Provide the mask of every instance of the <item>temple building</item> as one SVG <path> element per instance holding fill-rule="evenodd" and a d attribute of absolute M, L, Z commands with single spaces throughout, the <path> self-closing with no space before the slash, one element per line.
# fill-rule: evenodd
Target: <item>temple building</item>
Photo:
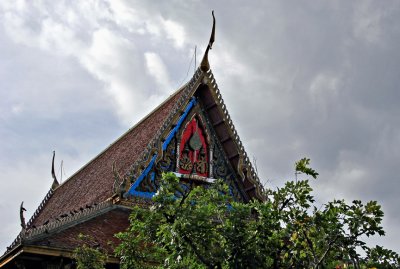
<path fill-rule="evenodd" d="M 148 206 L 152 203 L 151 199 L 158 187 L 163 172 L 174 172 L 184 182 L 194 182 L 198 184 L 210 184 L 214 179 L 223 178 L 229 186 L 231 194 L 236 200 L 246 202 L 252 199 L 264 200 L 263 188 L 251 163 L 230 117 L 208 62 L 208 53 L 214 40 L 215 22 L 211 37 L 201 64 L 191 79 L 149 114 L 124 134 L 112 144 L 63 183 L 59 184 L 53 172 L 54 181 L 49 191 L 30 219 L 26 223 L 23 214 L 24 209 L 21 204 L 21 232 L 0 258 L 0 268 L 75 268 L 72 251 L 83 243 L 78 234 L 88 235 L 92 240 L 91 245 L 106 250 L 109 255 L 107 268 L 119 268 L 119 259 L 113 255 L 113 249 L 119 242 L 113 235 L 129 227 L 130 208 L 134 205 Z"/>

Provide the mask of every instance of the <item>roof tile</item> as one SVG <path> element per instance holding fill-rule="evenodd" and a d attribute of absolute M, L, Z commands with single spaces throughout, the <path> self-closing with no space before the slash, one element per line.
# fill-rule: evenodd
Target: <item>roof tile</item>
<path fill-rule="evenodd" d="M 55 247 L 68 250 L 72 250 L 85 243 L 92 247 L 98 247 L 106 251 L 110 254 L 113 254 L 113 250 L 120 242 L 114 235 L 119 232 L 124 231 L 129 225 L 129 218 L 130 210 L 126 209 L 118 208 L 113 210 L 112 210 L 85 222 L 81 223 L 55 234 L 51 234 L 44 239 L 38 240 L 32 244 L 35 245 L 51 247 Z M 86 240 L 83 240 L 79 238 L 80 233 L 90 238 Z"/>
<path fill-rule="evenodd" d="M 123 174 L 127 172 L 131 166 L 139 157 L 173 109 L 174 105 L 182 94 L 183 90 L 179 90 L 166 101 L 135 126 L 127 132 L 100 154 L 56 189 L 51 197 L 37 215 L 31 222 L 31 226 L 39 226 L 49 220 L 52 221 L 61 215 L 93 204 L 102 202 L 112 196 L 112 189 L 114 181 L 114 177 L 112 171 L 112 165 L 115 161 L 119 173 Z"/>

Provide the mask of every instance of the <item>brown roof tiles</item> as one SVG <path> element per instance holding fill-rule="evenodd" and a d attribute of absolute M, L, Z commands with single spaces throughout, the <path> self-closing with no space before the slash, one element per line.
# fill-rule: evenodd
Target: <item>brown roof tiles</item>
<path fill-rule="evenodd" d="M 54 234 L 49 234 L 49 236 L 43 239 L 35 241 L 33 245 L 45 246 L 50 247 L 55 247 L 59 249 L 72 250 L 84 243 L 92 247 L 98 247 L 106 251 L 112 255 L 114 249 L 120 242 L 114 235 L 119 232 L 124 231 L 129 225 L 129 218 L 130 210 L 121 208 L 117 208 L 94 218 Z M 85 241 L 79 238 L 80 234 L 88 237 Z"/>
<path fill-rule="evenodd" d="M 32 221 L 30 227 L 43 225 L 48 220 L 52 221 L 61 215 L 93 204 L 102 202 L 112 196 L 112 189 L 114 181 L 114 177 L 112 171 L 112 165 L 115 161 L 119 173 L 123 174 L 127 172 L 131 166 L 139 157 L 173 109 L 175 104 L 182 94 L 183 90 L 179 90 L 134 127 L 128 131 L 115 142 L 76 173 L 56 189 L 50 198 Z"/>

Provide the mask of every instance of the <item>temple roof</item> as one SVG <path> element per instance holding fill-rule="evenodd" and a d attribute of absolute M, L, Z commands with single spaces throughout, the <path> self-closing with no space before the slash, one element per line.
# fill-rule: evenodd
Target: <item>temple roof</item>
<path fill-rule="evenodd" d="M 118 243 L 113 234 L 127 229 L 129 223 L 129 209 L 133 204 L 147 207 L 151 200 L 138 197 L 125 197 L 126 192 L 139 173 L 145 171 L 151 161 L 162 157 L 165 143 L 177 127 L 187 105 L 196 99 L 201 103 L 201 109 L 207 117 L 228 164 L 234 171 L 236 184 L 245 202 L 254 199 L 261 200 L 265 199 L 263 188 L 232 122 L 208 63 L 208 52 L 212 47 L 215 37 L 215 19 L 213 14 L 213 28 L 208 47 L 201 64 L 189 82 L 173 94 L 169 98 L 63 183 L 59 186 L 52 169 L 54 181 L 49 191 L 26 225 L 21 212 L 21 219 L 22 231 L 0 259 L 0 267 L 24 252 L 28 253 L 34 248 L 54 256 L 70 255 L 71 251 L 83 243 L 78 238 L 78 234 L 86 234 L 95 240 L 95 244 L 112 253 L 114 248 L 107 242 Z"/>
<path fill-rule="evenodd" d="M 123 174 L 127 172 L 131 166 L 138 158 L 164 122 L 166 118 L 171 112 L 174 106 L 182 93 L 182 89 L 180 89 L 141 121 L 123 135 L 106 149 L 73 175 L 61 185 L 57 187 L 49 198 L 28 224 L 28 228 L 35 226 L 39 226 L 58 219 L 65 214 L 73 214 L 93 205 L 101 203 L 113 195 L 113 191 L 114 177 L 112 169 L 113 162 L 115 163 L 119 173 Z"/>
<path fill-rule="evenodd" d="M 199 68 L 189 82 L 177 91 L 158 107 L 62 184 L 53 189 L 52 187 L 24 229 L 2 257 L 0 261 L 9 256 L 23 246 L 34 246 L 50 248 L 63 248 L 72 250 L 78 245 L 77 232 L 86 233 L 102 240 L 111 240 L 116 232 L 123 231 L 127 226 L 128 214 L 111 212 L 133 204 L 148 203 L 149 201 L 131 199 L 128 203 L 123 198 L 119 199 L 115 188 L 116 180 L 112 167 L 115 163 L 118 174 L 124 175 L 125 180 L 132 177 L 134 171 L 146 166 L 154 153 L 162 151 L 162 144 L 166 137 L 174 126 L 178 117 L 182 114 L 184 108 L 194 96 L 202 103 L 204 111 L 207 115 L 218 139 L 221 143 L 227 159 L 238 175 L 238 184 L 246 200 L 255 199 L 264 200 L 263 188 L 242 144 L 227 110 L 211 70 L 205 71 Z M 117 215 L 116 219 L 120 218 L 124 214 L 127 221 L 116 221 L 111 228 L 104 224 L 112 216 Z"/>
<path fill-rule="evenodd" d="M 122 208 L 117 208 L 82 223 L 79 223 L 64 230 L 57 232 L 51 233 L 46 237 L 41 239 L 33 240 L 31 244 L 36 246 L 55 247 L 59 249 L 71 250 L 81 246 L 84 242 L 92 247 L 99 247 L 102 249 L 107 251 L 107 253 L 112 254 L 115 247 L 121 242 L 113 235 L 124 230 L 129 227 L 129 218 L 130 210 Z M 84 240 L 79 238 L 79 235 L 83 235 L 88 239 Z M 29 245 L 29 241 L 25 243 Z"/>

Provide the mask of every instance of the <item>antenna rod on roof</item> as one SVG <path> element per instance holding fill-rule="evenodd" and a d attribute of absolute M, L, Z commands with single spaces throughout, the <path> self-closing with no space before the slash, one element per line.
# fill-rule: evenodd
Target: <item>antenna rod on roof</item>
<path fill-rule="evenodd" d="M 194 69 L 194 74 L 196 72 L 197 64 L 197 45 L 195 45 L 194 58 L 195 58 Z"/>
<path fill-rule="evenodd" d="M 211 48 L 212 50 L 212 46 L 215 40 L 215 26 L 216 22 L 214 14 L 214 11 L 212 11 L 213 23 L 212 30 L 208 46 L 207 47 L 201 63 L 200 66 L 201 70 L 205 72 L 206 72 L 210 69 L 210 65 L 208 59 L 208 53 Z"/>
<path fill-rule="evenodd" d="M 65 175 L 65 172 L 63 168 L 64 168 L 63 165 L 63 160 L 61 161 L 60 170 L 60 185 L 62 183 L 63 171 L 64 173 Z"/>

